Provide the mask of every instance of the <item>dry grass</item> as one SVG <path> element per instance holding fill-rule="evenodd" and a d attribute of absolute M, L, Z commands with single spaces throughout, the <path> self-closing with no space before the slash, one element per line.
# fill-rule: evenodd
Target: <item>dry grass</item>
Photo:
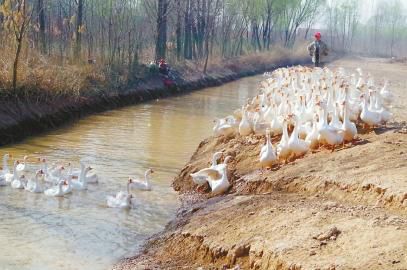
<path fill-rule="evenodd" d="M 100 89 L 106 89 L 109 81 L 102 66 L 85 64 L 67 64 L 61 65 L 58 60 L 46 57 L 39 54 L 32 50 L 29 55 L 22 53 L 18 68 L 18 84 L 15 92 L 12 88 L 12 69 L 14 58 L 13 50 L 9 48 L 0 56 L 0 97 L 20 96 L 28 97 L 35 96 L 36 98 L 41 97 L 50 98 L 63 96 L 78 97 L 91 94 Z"/>
<path fill-rule="evenodd" d="M 56 56 L 50 57 L 41 55 L 34 50 L 28 50 L 26 45 L 21 55 L 21 59 L 18 70 L 18 87 L 17 91 L 12 91 L 12 69 L 14 57 L 14 51 L 12 47 L 3 48 L 0 58 L 0 98 L 9 98 L 15 96 L 20 98 L 40 100 L 50 100 L 61 97 L 78 98 L 84 96 L 99 96 L 105 93 L 122 89 L 137 85 L 137 82 L 147 78 L 146 67 L 142 65 L 130 72 L 127 65 L 108 66 L 101 64 L 90 64 L 86 63 L 74 64 L 67 61 L 62 65 L 60 57 Z M 277 47 L 267 52 L 252 53 L 241 57 L 226 59 L 218 57 L 211 57 L 207 72 L 213 74 L 231 71 L 237 72 L 262 66 L 284 59 L 300 57 L 304 55 L 303 45 L 301 50 L 288 50 Z M 170 63 L 180 76 L 187 79 L 202 75 L 204 61 L 182 61 L 174 64 Z"/>
<path fill-rule="evenodd" d="M 255 68 L 259 66 L 265 66 L 282 60 L 303 58 L 307 56 L 306 49 L 306 45 L 301 43 L 291 50 L 277 46 L 268 51 L 256 52 L 233 58 L 225 59 L 219 56 L 215 56 L 211 57 L 208 64 L 207 73 L 216 73 L 228 69 L 235 72 L 243 69 Z M 175 63 L 174 68 L 181 72 L 184 76 L 193 75 L 202 72 L 204 64 L 203 61 L 199 62 L 187 60 Z"/>

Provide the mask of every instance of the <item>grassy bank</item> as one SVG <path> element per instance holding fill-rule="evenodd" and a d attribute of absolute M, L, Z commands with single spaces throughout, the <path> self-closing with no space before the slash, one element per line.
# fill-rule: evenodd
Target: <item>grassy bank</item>
<path fill-rule="evenodd" d="M 177 87 L 173 89 L 166 89 L 159 74 L 150 72 L 146 65 L 138 65 L 130 74 L 128 69 L 105 72 L 103 68 L 96 65 L 72 66 L 60 67 L 52 64 L 47 66 L 40 61 L 35 65 L 23 65 L 19 73 L 21 77 L 18 89 L 10 90 L 11 82 L 2 66 L 0 101 L 0 144 L 4 145 L 15 142 L 29 136 L 51 129 L 89 114 L 150 100 L 189 92 L 195 90 L 218 85 L 243 77 L 258 74 L 282 66 L 305 63 L 309 61 L 308 57 L 301 53 L 276 49 L 273 53 L 256 54 L 233 59 L 213 61 L 204 75 L 200 65 L 192 62 L 185 62 L 179 63 L 171 67 L 176 75 Z"/>

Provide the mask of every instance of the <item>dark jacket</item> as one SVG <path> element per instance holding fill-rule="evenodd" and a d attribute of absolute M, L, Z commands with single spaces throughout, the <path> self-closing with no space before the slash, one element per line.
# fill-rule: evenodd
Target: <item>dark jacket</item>
<path fill-rule="evenodd" d="M 318 41 L 314 41 L 308 45 L 307 49 L 309 53 L 310 56 L 312 56 L 312 60 L 314 64 L 316 60 L 316 52 L 319 46 L 319 61 L 321 62 L 322 57 L 328 55 L 328 50 L 327 44 L 320 40 Z"/>

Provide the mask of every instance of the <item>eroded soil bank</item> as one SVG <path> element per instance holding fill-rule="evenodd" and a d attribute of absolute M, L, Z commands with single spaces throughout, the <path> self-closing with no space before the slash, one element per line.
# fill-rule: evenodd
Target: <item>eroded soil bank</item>
<path fill-rule="evenodd" d="M 154 75 L 143 78 L 134 86 L 111 92 L 78 97 L 64 96 L 54 98 L 48 102 L 40 100 L 36 97 L 12 97 L 0 100 L 0 145 L 12 143 L 27 137 L 62 125 L 86 115 L 150 100 L 187 93 L 196 90 L 218 85 L 247 76 L 258 74 L 280 67 L 295 64 L 303 64 L 309 62 L 309 57 L 300 54 L 290 55 L 286 51 L 278 55 L 273 55 L 266 59 L 261 59 L 261 56 L 254 56 L 223 61 L 222 67 L 217 66 L 210 69 L 204 75 L 200 70 L 192 71 L 188 70 L 180 71 L 175 70 L 177 87 L 171 90 L 164 86 L 162 79 L 159 75 Z"/>
<path fill-rule="evenodd" d="M 227 142 L 222 138 L 208 138 L 201 143 L 189 162 L 173 182 L 174 189 L 180 192 L 183 204 L 174 220 L 168 224 L 165 231 L 152 237 L 138 256 L 122 260 L 114 269 L 309 269 L 407 269 L 407 129 L 405 111 L 407 99 L 406 83 L 407 65 L 399 63 L 391 63 L 378 59 L 346 59 L 333 62 L 331 66 L 343 66 L 349 68 L 361 67 L 374 75 L 377 79 L 387 77 L 392 81 L 392 89 L 397 97 L 393 108 L 394 120 L 388 127 L 362 133 L 357 143 L 332 152 L 323 149 L 273 170 L 260 170 L 258 163 L 258 154 L 264 138 L 254 136 L 245 138 L 239 136 Z M 221 150 L 234 157 L 229 167 L 229 178 L 234 185 L 225 196 L 211 198 L 208 192 L 197 192 L 188 174 L 208 165 L 214 152 Z"/>

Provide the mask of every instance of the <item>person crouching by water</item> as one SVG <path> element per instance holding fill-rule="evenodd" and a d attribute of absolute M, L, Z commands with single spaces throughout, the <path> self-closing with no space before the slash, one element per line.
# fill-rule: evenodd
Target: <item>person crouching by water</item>
<path fill-rule="evenodd" d="M 165 60 L 164 59 L 160 59 L 159 62 L 158 68 L 159 66 L 159 72 L 164 75 L 169 75 L 169 67 Z"/>
<path fill-rule="evenodd" d="M 315 67 L 320 67 L 321 65 L 321 56 L 327 56 L 328 54 L 328 48 L 326 44 L 321 39 L 321 34 L 322 33 L 318 32 L 314 35 L 315 39 L 312 43 L 310 43 L 307 48 L 309 54 L 312 58 L 312 62 L 314 63 Z"/>

